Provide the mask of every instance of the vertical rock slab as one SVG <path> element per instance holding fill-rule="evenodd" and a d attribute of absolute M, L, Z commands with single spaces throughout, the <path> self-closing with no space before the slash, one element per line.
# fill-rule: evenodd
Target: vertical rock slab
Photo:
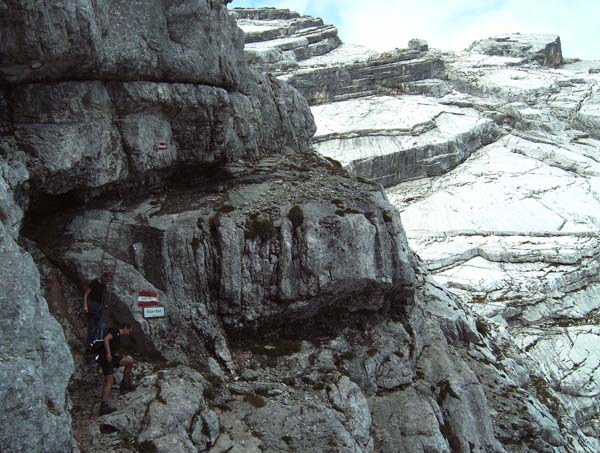
<path fill-rule="evenodd" d="M 73 370 L 73 362 L 60 326 L 50 314 L 46 302 L 40 294 L 39 277 L 32 258 L 16 244 L 4 225 L 0 222 L 0 266 L 2 273 L 0 284 L 0 443 L 2 451 L 20 451 L 45 452 L 70 451 L 72 445 L 70 405 L 66 387 Z"/>

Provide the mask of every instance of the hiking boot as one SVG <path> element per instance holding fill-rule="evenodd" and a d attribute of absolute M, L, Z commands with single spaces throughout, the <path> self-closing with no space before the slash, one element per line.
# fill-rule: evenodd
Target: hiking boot
<path fill-rule="evenodd" d="M 103 401 L 101 404 L 100 411 L 100 415 L 107 415 L 112 413 L 116 411 L 116 408 L 112 407 L 108 402 L 109 401 Z"/>
<path fill-rule="evenodd" d="M 122 394 L 127 393 L 133 391 L 137 388 L 131 381 L 131 379 L 123 379 L 120 385 L 120 391 Z"/>

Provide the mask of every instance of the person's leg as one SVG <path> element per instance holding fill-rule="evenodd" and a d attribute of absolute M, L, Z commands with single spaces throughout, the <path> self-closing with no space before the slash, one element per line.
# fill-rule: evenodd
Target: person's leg
<path fill-rule="evenodd" d="M 114 378 L 112 374 L 108 375 L 104 375 L 104 385 L 102 395 L 102 402 L 108 402 L 110 395 L 113 383 L 114 383 Z"/>
<path fill-rule="evenodd" d="M 119 365 L 124 367 L 124 377 L 126 378 L 130 378 L 130 377 L 134 362 L 133 358 L 130 356 L 124 356 L 120 361 Z"/>
<path fill-rule="evenodd" d="M 119 365 L 124 367 L 124 375 L 120 387 L 121 392 L 126 392 L 135 390 L 137 388 L 132 384 L 131 377 L 131 372 L 133 367 L 134 361 L 131 356 L 126 356 L 120 359 Z"/>
<path fill-rule="evenodd" d="M 100 415 L 104 415 L 109 414 L 115 411 L 115 408 L 111 407 L 109 403 L 109 400 L 114 380 L 113 374 L 114 370 L 113 363 L 107 361 L 105 356 L 103 354 L 100 358 L 99 363 L 102 369 L 104 376 L 104 385 L 101 400 Z"/>

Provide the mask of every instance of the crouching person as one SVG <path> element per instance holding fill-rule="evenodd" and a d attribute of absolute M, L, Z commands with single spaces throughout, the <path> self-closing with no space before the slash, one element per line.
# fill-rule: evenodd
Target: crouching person
<path fill-rule="evenodd" d="M 131 356 L 121 357 L 118 353 L 121 337 L 125 337 L 131 335 L 132 327 L 130 323 L 122 323 L 118 329 L 108 329 L 102 339 L 102 348 L 96 357 L 96 361 L 102 369 L 104 376 L 104 383 L 102 395 L 102 401 L 100 411 L 100 415 L 105 415 L 114 412 L 116 409 L 110 406 L 109 399 L 114 381 L 113 374 L 116 367 L 124 366 L 124 375 L 120 387 L 121 393 L 125 393 L 134 390 L 135 388 L 131 381 L 131 372 L 133 367 L 134 361 Z"/>

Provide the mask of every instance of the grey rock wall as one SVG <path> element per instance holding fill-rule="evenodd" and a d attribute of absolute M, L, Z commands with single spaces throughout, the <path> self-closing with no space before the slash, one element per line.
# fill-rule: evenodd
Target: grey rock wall
<path fill-rule="evenodd" d="M 113 1 L 54 4 L 42 10 L 37 2 L 9 2 L 10 14 L 2 16 L 3 63 L 0 67 L 7 89 L 2 93 L 6 124 L 10 125 L 15 144 L 27 154 L 27 163 L 36 193 L 57 194 L 73 192 L 79 195 L 105 187 L 141 185 L 151 171 L 159 179 L 176 167 L 256 158 L 287 146 L 297 150 L 306 147 L 314 131 L 313 119 L 305 101 L 291 88 L 278 81 L 250 70 L 244 62 L 243 35 L 220 1 L 156 2 Z"/>
<path fill-rule="evenodd" d="M 310 154 L 267 159 L 254 169 L 232 167 L 230 171 L 239 171 L 235 178 L 219 182 L 226 187 L 220 194 L 193 189 L 171 191 L 162 196 L 132 202 L 125 213 L 116 212 L 113 207 L 76 214 L 54 239 L 41 230 L 36 238 L 48 256 L 84 283 L 100 271 L 98 257 L 103 255 L 117 259 L 113 304 L 118 305 L 117 313 L 131 316 L 139 323 L 148 352 L 156 347 L 165 357 L 191 363 L 202 361 L 204 356 L 182 352 L 193 346 L 196 338 L 219 346 L 225 335 L 219 326 L 235 331 L 308 319 L 331 309 L 376 311 L 411 301 L 414 288 L 414 276 L 400 219 L 376 186 L 365 185 L 336 174 L 337 166 Z M 143 290 L 159 290 L 168 318 L 161 321 L 144 320 L 136 304 L 136 292 Z M 112 218 L 124 224 L 113 224 L 110 243 L 104 243 L 104 237 Z"/>
<path fill-rule="evenodd" d="M 324 25 L 321 19 L 303 16 L 285 9 L 235 9 L 230 13 L 245 32 L 245 52 L 248 63 L 261 70 L 272 72 L 295 87 L 313 105 L 378 94 L 403 92 L 411 82 L 441 77 L 445 66 L 439 55 L 427 53 L 427 45 L 381 53 L 350 50 L 342 44 L 335 27 L 331 25 Z"/>
<path fill-rule="evenodd" d="M 44 283 L 55 285 L 41 290 L 38 273 L 29 254 L 17 246 L 15 241 L 28 242 L 19 234 L 24 220 L 30 229 L 44 224 L 41 215 L 106 194 L 142 190 L 183 170 L 246 159 L 251 160 L 282 151 L 306 149 L 315 126 L 306 101 L 291 87 L 247 68 L 243 54 L 243 34 L 229 16 L 223 2 L 198 0 L 174 2 L 87 1 L 50 3 L 35 1 L 0 3 L 0 85 L 0 208 L 3 278 L 0 296 L 6 316 L 2 330 L 2 378 L 0 403 L 2 411 L 1 449 L 11 451 L 70 451 L 74 445 L 67 386 L 74 364 L 61 328 L 50 315 L 42 292 L 69 299 L 68 303 L 52 301 L 52 310 L 70 334 L 69 345 L 80 350 L 80 287 L 96 273 L 97 267 L 80 272 L 86 281 L 73 281 L 70 276 L 61 275 L 53 264 L 49 263 L 33 242 L 27 244 L 44 270 Z M 124 320 L 132 314 L 124 310 L 114 315 Z M 156 352 L 155 344 L 141 344 L 140 348 Z M 90 253 L 89 260 L 97 266 L 100 257 Z"/>
<path fill-rule="evenodd" d="M 134 372 L 141 384 L 137 391 L 117 401 L 119 411 L 105 418 L 87 418 L 96 397 L 81 365 L 71 390 L 78 404 L 73 414 L 84 451 L 103 452 L 122 449 L 170 451 L 314 451 L 391 452 L 406 447 L 407 451 L 556 451 L 578 444 L 568 437 L 577 423 L 527 371 L 525 360 L 517 364 L 514 344 L 431 279 L 409 250 L 400 217 L 378 185 L 352 178 L 341 166 L 306 149 L 316 128 L 306 100 L 281 80 L 255 73 L 244 64 L 242 34 L 219 0 L 126 2 L 122 1 L 55 3 L 43 9 L 41 2 L 4 2 L 0 31 L 4 45 L 1 56 L 0 127 L 2 131 L 0 166 L 0 261 L 4 270 L 0 300 L 9 316 L 1 320 L 0 401 L 2 448 L 31 451 L 68 451 L 74 446 L 66 384 L 74 369 L 61 329 L 48 312 L 32 259 L 14 240 L 26 244 L 41 269 L 47 292 L 64 291 L 50 306 L 65 328 L 73 349 L 81 340 L 79 288 L 107 266 L 116 265 L 108 321 L 134 321 L 136 345 L 128 345 L 141 361 Z M 245 20 L 297 21 L 294 28 L 281 23 L 247 37 L 257 46 L 265 36 L 279 42 L 271 54 L 255 53 L 294 83 L 315 103 L 379 94 L 395 95 L 419 90 L 447 94 L 451 86 L 435 80 L 447 74 L 443 54 L 422 50 L 400 50 L 376 55 L 340 46 L 335 29 L 278 9 L 235 14 Z M 496 139 L 497 129 L 471 111 L 469 134 L 453 146 L 424 147 L 425 162 L 439 172 L 459 163 L 485 141 Z M 436 104 L 427 120 L 391 126 L 393 133 L 437 134 L 456 112 Z M 139 290 L 156 290 L 167 317 L 145 320 L 136 298 Z M 297 70 L 285 74 L 284 59 L 296 62 Z M 66 210 L 42 209 L 49 198 Z M 28 238 L 18 236 L 23 221 Z"/>
<path fill-rule="evenodd" d="M 261 83 L 255 86 L 255 95 L 250 96 L 205 85 L 142 82 L 66 82 L 23 85 L 11 89 L 8 96 L 15 141 L 26 154 L 32 183 L 37 193 L 58 194 L 74 191 L 81 193 L 109 185 L 140 184 L 147 173 L 168 175 L 175 167 L 234 161 L 240 159 L 254 159 L 265 153 L 288 146 L 298 149 L 306 146 L 314 128 L 312 116 L 304 100 L 290 87 L 264 76 L 257 76 Z"/>
<path fill-rule="evenodd" d="M 0 68 L 2 83 L 42 82 L 89 79 L 96 80 L 151 81 L 207 84 L 232 89 L 242 87 L 247 81 L 248 74 L 243 63 L 242 34 L 228 14 L 221 0 L 166 1 L 162 0 L 138 1 L 114 0 L 43 3 L 37 0 L 8 0 L 2 4 L 5 13 L 0 16 L 0 36 L 3 43 Z"/>
<path fill-rule="evenodd" d="M 420 51 L 410 50 L 396 50 L 365 61 L 354 62 L 331 67 L 306 68 L 282 78 L 299 90 L 307 99 L 311 105 L 345 100 L 364 96 L 401 93 L 408 82 L 426 79 L 441 78 L 445 67 L 443 61 L 434 55 L 429 55 Z"/>
<path fill-rule="evenodd" d="M 401 209 L 410 244 L 417 249 L 431 272 L 448 285 L 450 293 L 440 299 L 459 299 L 492 321 L 477 320 L 477 333 L 498 340 L 487 350 L 476 345 L 480 342 L 454 320 L 468 320 L 470 315 L 445 312 L 428 329 L 414 317 L 409 324 L 420 339 L 435 338 L 420 357 L 430 360 L 426 382 L 436 382 L 437 393 L 404 390 L 401 395 L 377 395 L 371 403 L 375 449 L 391 449 L 406 444 L 408 451 L 579 451 L 598 451 L 596 388 L 598 355 L 587 347 L 597 336 L 597 203 L 595 191 L 597 172 L 597 64 L 583 61 L 564 65 L 559 37 L 552 35 L 507 34 L 476 42 L 464 52 L 417 51 L 425 47 L 409 42 L 409 49 L 380 54 L 345 43 L 323 55 L 297 61 L 275 48 L 283 42 L 284 31 L 278 34 L 255 33 L 246 44 L 248 59 L 296 85 L 309 96 L 317 124 L 316 147 L 321 154 L 340 161 L 348 171 L 386 184 L 392 202 Z M 386 372 L 376 383 L 389 386 L 410 381 L 412 373 Z M 249 31 L 272 27 L 253 10 Z M 277 30 L 287 22 L 291 35 L 296 18 L 280 13 L 277 19 Z M 490 411 L 494 418 L 472 427 L 472 415 Z M 416 64 L 439 59 L 439 70 L 419 71 Z M 365 388 L 362 364 L 352 370 L 352 377 Z M 423 300 L 430 310 L 436 293 L 429 290 Z M 467 396 L 460 392 L 476 382 L 483 384 Z M 439 336 L 431 333 L 440 328 L 449 344 L 446 351 Z M 406 61 L 378 65 L 396 56 L 405 57 Z M 425 408 L 415 423 L 414 408 Z M 399 406 L 406 407 L 406 416 L 394 410 Z M 395 358 L 384 369 L 394 370 Z M 360 69 L 348 76 L 348 68 Z M 443 312 L 443 302 L 434 310 Z"/>
<path fill-rule="evenodd" d="M 19 228 L 22 211 L 15 205 L 11 190 L 26 177 L 26 171 L 17 164 L 13 165 L 0 158 L 0 267 L 2 271 L 0 282 L 0 357 L 0 444 L 3 451 L 37 451 L 41 452 L 70 451 L 72 446 L 70 402 L 66 387 L 73 370 L 73 362 L 62 329 L 49 312 L 47 304 L 41 293 L 39 275 L 33 260 L 15 241 Z"/>
<path fill-rule="evenodd" d="M 152 445 L 159 451 L 204 449 L 211 446 L 218 451 L 305 451 L 390 452 L 403 451 L 441 452 L 454 451 L 559 451 L 565 442 L 548 409 L 538 401 L 535 389 L 524 368 L 506 357 L 507 345 L 496 342 L 480 328 L 472 313 L 454 301 L 428 277 L 421 275 L 416 288 L 416 302 L 393 314 L 335 311 L 287 330 L 295 333 L 289 338 L 280 329 L 260 334 L 246 335 L 231 343 L 231 358 L 244 371 L 233 379 L 207 371 L 202 375 L 180 367 L 144 377 L 138 390 L 129 396 L 119 410 L 90 427 L 95 439 L 89 451 L 104 451 L 122 443 L 123 438 L 141 447 Z"/>

